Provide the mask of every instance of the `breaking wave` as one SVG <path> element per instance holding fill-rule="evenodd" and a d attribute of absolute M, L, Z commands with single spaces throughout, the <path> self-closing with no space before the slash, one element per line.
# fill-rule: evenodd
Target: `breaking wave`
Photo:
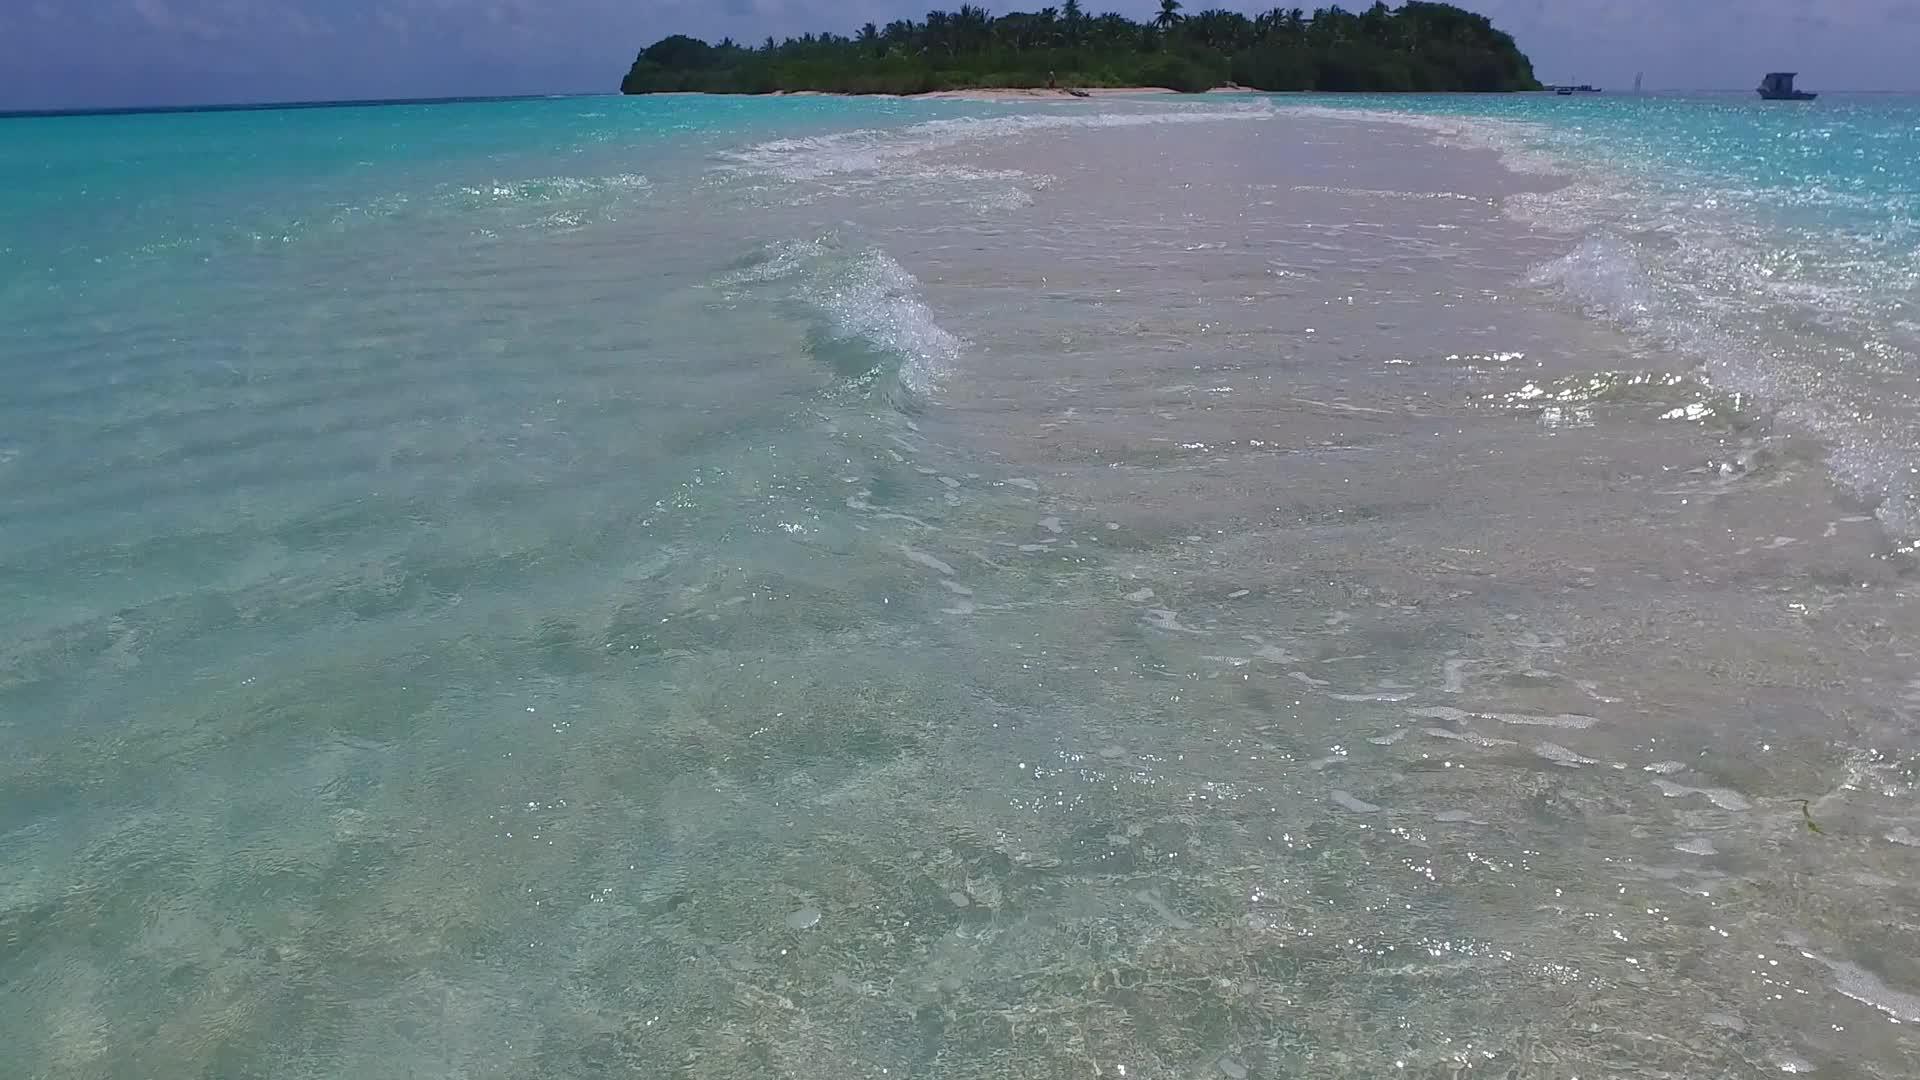
<path fill-rule="evenodd" d="M 777 286 L 776 299 L 794 305 L 807 322 L 808 350 L 844 387 L 873 394 L 902 409 L 911 409 L 930 395 L 955 370 L 965 342 L 941 326 L 921 293 L 921 282 L 895 259 L 879 248 L 844 249 L 835 237 L 772 244 L 746 265 L 721 277 L 715 285 L 731 294 Z"/>

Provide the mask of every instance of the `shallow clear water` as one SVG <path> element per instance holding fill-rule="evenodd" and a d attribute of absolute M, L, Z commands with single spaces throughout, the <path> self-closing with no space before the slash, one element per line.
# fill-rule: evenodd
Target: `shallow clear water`
<path fill-rule="evenodd" d="M 592 100 L 0 122 L 0 373 L 0 1074 L 26 1076 L 892 1077 L 1913 1074 L 1920 995 L 1912 586 L 1898 506 L 1911 460 L 1909 176 L 1873 172 L 1913 115 L 1898 101 L 1787 115 L 1724 102 L 1396 101 L 1213 98 L 1063 104 L 708 99 Z M 1769 188 L 1766 152 L 1820 116 L 1838 150 Z"/>
<path fill-rule="evenodd" d="M 1726 389 L 1759 395 L 1828 442 L 1836 469 L 1903 540 L 1920 534 L 1919 420 L 1912 391 L 1920 355 L 1920 99 L 1909 96 L 1828 94 L 1815 103 L 1763 102 L 1752 95 L 1519 97 L 1495 101 L 1419 97 L 1385 104 L 1432 119 L 1453 118 L 1458 135 L 1507 150 L 1522 167 L 1553 169 L 1571 177 L 1571 186 L 1514 209 L 1536 224 L 1580 236 L 1578 247 L 1534 275 L 1585 307 L 1700 361 Z M 1351 99 L 1342 106 L 1366 108 L 1381 99 Z"/>

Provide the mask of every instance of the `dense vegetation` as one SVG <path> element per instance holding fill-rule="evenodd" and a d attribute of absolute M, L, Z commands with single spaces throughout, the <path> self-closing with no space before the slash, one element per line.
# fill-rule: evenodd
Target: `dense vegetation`
<path fill-rule="evenodd" d="M 1198 92 L 1231 82 L 1259 90 L 1387 91 L 1508 91 L 1538 88 L 1530 63 L 1509 35 L 1494 28 L 1488 18 L 1443 3 L 1409 2 L 1396 10 L 1380 2 L 1367 11 L 1276 9 L 1254 17 L 1219 9 L 1186 16 L 1178 0 L 1162 0 L 1159 15 L 1142 25 L 1117 14 L 1087 15 L 1077 0 L 1066 0 L 1062 7 L 993 17 L 983 8 L 966 4 L 954 12 L 931 11 L 924 22 L 868 23 L 853 38 L 824 33 L 746 47 L 727 39 L 716 46 L 684 35 L 665 38 L 643 51 L 622 83 L 624 93 L 679 91 L 754 93 L 809 90 L 854 93 L 910 93 L 966 88 L 1151 86 Z"/>

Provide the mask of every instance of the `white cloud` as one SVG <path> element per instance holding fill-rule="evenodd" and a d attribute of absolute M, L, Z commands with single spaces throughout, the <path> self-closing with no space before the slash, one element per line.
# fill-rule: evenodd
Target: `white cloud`
<path fill-rule="evenodd" d="M 173 29 L 176 23 L 173 13 L 162 0 L 131 0 L 131 7 L 134 13 L 148 25 L 162 31 Z"/>

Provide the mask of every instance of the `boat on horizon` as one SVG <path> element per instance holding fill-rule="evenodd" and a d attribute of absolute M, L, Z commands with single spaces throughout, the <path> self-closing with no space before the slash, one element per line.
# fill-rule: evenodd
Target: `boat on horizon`
<path fill-rule="evenodd" d="M 1758 93 L 1763 99 L 1773 101 L 1811 101 L 1817 98 L 1817 93 L 1795 89 L 1794 83 L 1797 73 L 1789 72 L 1774 72 L 1766 75 L 1758 88 Z"/>

